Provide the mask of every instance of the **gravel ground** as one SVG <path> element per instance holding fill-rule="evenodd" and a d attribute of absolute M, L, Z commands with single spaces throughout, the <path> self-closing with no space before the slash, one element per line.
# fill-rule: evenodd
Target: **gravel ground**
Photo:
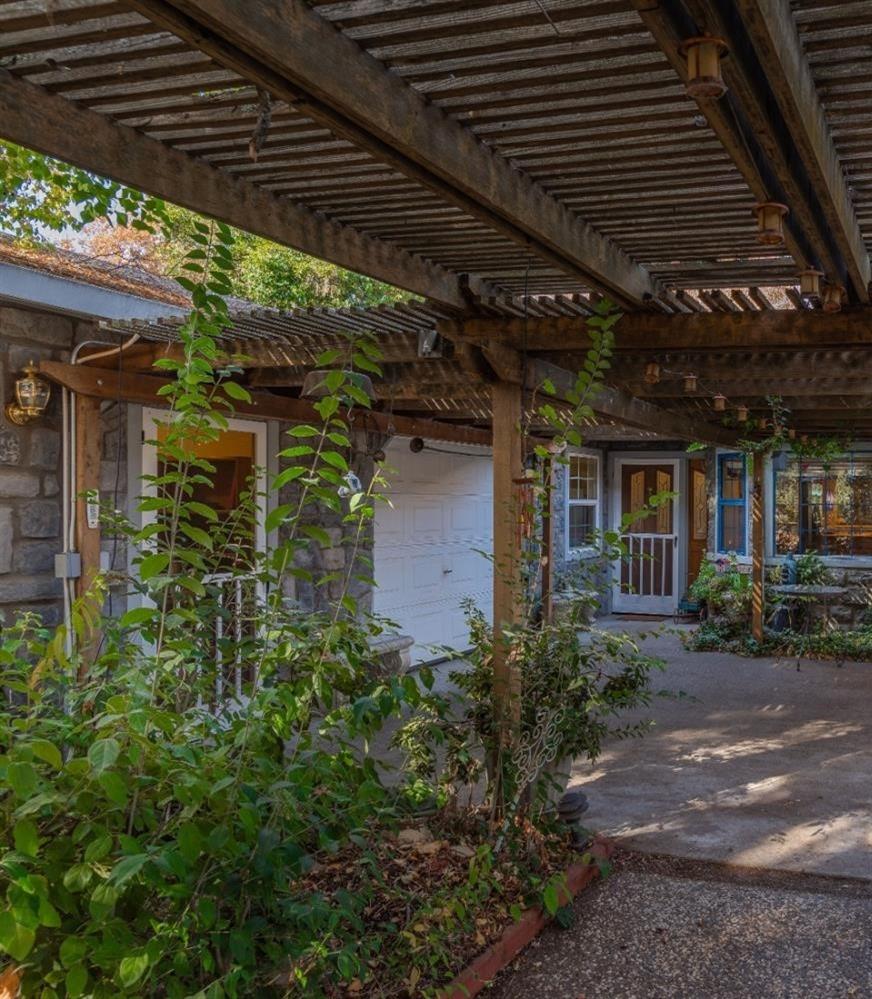
<path fill-rule="evenodd" d="M 575 900 L 573 925 L 566 931 L 551 926 L 485 994 L 492 999 L 780 999 L 870 999 L 872 995 L 872 888 L 860 882 L 748 871 L 737 872 L 723 866 L 675 861 L 667 858 L 633 857 L 620 861 L 613 876 Z"/>

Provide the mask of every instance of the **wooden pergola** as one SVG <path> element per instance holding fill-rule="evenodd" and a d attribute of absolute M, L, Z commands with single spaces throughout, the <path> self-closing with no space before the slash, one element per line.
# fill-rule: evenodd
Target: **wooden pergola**
<path fill-rule="evenodd" d="M 872 148 L 868 100 L 872 79 L 872 12 L 865 3 L 819 0 L 519 0 L 53 0 L 2 0 L 0 15 L 0 136 L 407 290 L 423 299 L 380 311 L 377 331 L 385 344 L 392 419 L 427 422 L 421 434 L 493 441 L 496 557 L 498 564 L 515 565 L 514 532 L 506 514 L 522 462 L 517 427 L 526 390 L 547 375 L 561 392 L 587 346 L 585 318 L 603 294 L 623 309 L 611 386 L 598 398 L 592 436 L 642 434 L 731 446 L 737 434 L 711 407 L 711 389 L 762 416 L 768 395 L 781 394 L 799 432 L 872 433 L 868 401 L 872 185 L 865 158 Z M 249 377 L 262 412 L 301 413 L 307 404 L 293 396 L 306 362 L 305 333 L 325 338 L 374 318 L 349 314 L 237 317 L 231 336 L 256 349 Z M 688 97 L 685 40 L 706 34 L 723 40 L 725 94 L 718 99 Z M 824 313 L 818 299 L 799 295 L 797 274 L 819 270 L 832 287 L 844 287 L 843 311 Z M 782 241 L 760 245 L 753 209 L 761 201 L 786 205 Z M 85 399 L 99 396 L 99 372 L 54 370 Z M 511 587 L 495 587 L 495 626 L 513 620 Z M 126 375 L 131 399 L 153 390 L 156 378 L 140 369 Z M 755 570 L 762 593 L 762 511 L 755 511 Z M 444 345 L 441 356 L 422 356 L 418 338 L 436 332 Z M 649 361 L 665 373 L 655 385 L 643 380 Z M 685 374 L 697 375 L 699 391 L 685 390 Z"/>

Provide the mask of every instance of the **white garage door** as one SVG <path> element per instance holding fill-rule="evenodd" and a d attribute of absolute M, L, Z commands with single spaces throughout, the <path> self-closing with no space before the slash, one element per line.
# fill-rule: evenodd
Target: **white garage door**
<path fill-rule="evenodd" d="M 423 661 L 443 654 L 432 647 L 446 645 L 460 650 L 468 647 L 468 632 L 460 603 L 468 596 L 491 618 L 492 599 L 492 562 L 481 553 L 492 551 L 492 464 L 489 449 L 446 444 L 432 445 L 445 451 L 425 450 L 416 454 L 409 450 L 409 438 L 394 438 L 387 450 L 386 468 L 391 506 L 379 504 L 376 510 L 374 560 L 376 585 L 374 611 L 394 621 L 400 632 L 414 637 L 413 661 Z"/>

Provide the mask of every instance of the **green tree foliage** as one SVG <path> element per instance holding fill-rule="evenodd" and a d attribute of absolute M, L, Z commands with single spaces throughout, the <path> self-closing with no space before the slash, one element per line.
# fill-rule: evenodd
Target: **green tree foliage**
<path fill-rule="evenodd" d="M 0 143 L 0 229 L 15 238 L 30 240 L 44 239 L 48 232 L 79 233 L 70 243 L 73 249 L 103 257 L 106 246 L 104 220 L 108 219 L 116 236 L 117 263 L 124 263 L 123 230 L 133 229 L 140 250 L 144 242 L 152 244 L 146 259 L 137 262 L 164 276 L 179 277 L 189 252 L 194 248 L 199 215 L 165 203 L 62 162 L 9 143 Z M 234 257 L 227 275 L 228 295 L 274 308 L 371 306 L 410 298 L 408 293 L 257 236 L 234 230 Z"/>

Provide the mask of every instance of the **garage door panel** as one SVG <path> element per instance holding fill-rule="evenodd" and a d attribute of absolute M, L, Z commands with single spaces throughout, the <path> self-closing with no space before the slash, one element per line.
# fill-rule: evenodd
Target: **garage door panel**
<path fill-rule="evenodd" d="M 386 466 L 395 470 L 388 473 L 388 493 L 394 508 L 380 507 L 375 520 L 375 575 L 378 585 L 374 597 L 374 610 L 396 621 L 401 631 L 416 638 L 413 656 L 418 661 L 433 657 L 432 645 L 465 648 L 470 640 L 461 604 L 469 597 L 489 616 L 492 599 L 491 562 L 478 552 L 491 550 L 492 526 L 491 482 L 492 472 L 490 455 L 481 448 L 475 454 L 430 452 L 411 453 L 406 439 L 396 439 L 389 445 Z"/>

